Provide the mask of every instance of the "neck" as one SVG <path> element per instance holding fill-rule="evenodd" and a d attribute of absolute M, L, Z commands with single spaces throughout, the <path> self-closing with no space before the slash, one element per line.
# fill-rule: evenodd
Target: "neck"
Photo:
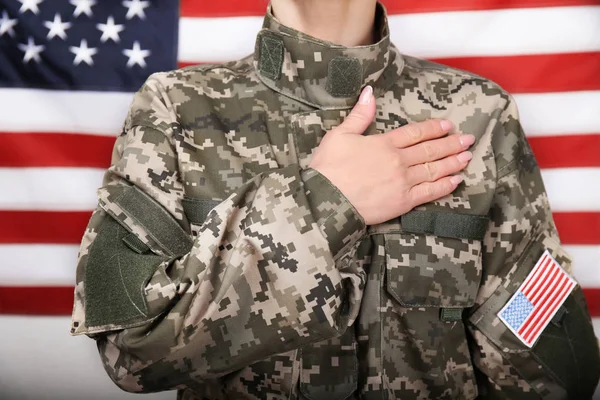
<path fill-rule="evenodd" d="M 376 0 L 271 0 L 272 11 L 275 17 L 282 24 L 311 36 L 346 47 L 350 47 L 373 44 L 377 40 L 374 31 Z"/>

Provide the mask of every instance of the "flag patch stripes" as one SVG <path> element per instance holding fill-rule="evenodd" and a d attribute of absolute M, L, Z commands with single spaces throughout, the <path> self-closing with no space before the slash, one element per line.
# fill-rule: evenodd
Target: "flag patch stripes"
<path fill-rule="evenodd" d="M 498 316 L 509 329 L 528 347 L 532 347 L 565 300 L 577 284 L 566 272 L 551 255 L 547 249 L 517 291 L 500 311 Z"/>

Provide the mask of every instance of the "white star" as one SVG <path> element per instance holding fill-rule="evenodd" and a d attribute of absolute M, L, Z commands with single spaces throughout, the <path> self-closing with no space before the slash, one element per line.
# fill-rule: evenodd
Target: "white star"
<path fill-rule="evenodd" d="M 45 21 L 44 26 L 49 29 L 47 37 L 48 41 L 58 35 L 61 39 L 66 40 L 67 36 L 65 30 L 70 28 L 72 24 L 69 22 L 62 22 L 60 15 L 56 13 L 53 21 Z"/>
<path fill-rule="evenodd" d="M 3 10 L 2 17 L 0 20 L 0 37 L 2 37 L 7 31 L 9 35 L 14 37 L 15 34 L 13 28 L 17 23 L 17 19 L 10 19 L 6 10 Z"/>
<path fill-rule="evenodd" d="M 147 50 L 142 50 L 138 41 L 135 41 L 132 49 L 125 49 L 121 52 L 128 57 L 127 67 L 130 68 L 136 64 L 143 68 L 147 67 L 146 66 L 145 58 L 151 54 L 151 51 Z"/>
<path fill-rule="evenodd" d="M 98 52 L 97 48 L 88 48 L 86 39 L 82 39 L 79 47 L 71 46 L 69 48 L 70 51 L 76 55 L 73 62 L 74 65 L 79 65 L 82 61 L 91 66 L 93 65 L 93 61 L 92 56 Z"/>
<path fill-rule="evenodd" d="M 115 25 L 114 18 L 111 16 L 109 16 L 106 24 L 100 24 L 100 23 L 96 25 L 97 29 L 102 30 L 101 42 L 103 43 L 110 39 L 117 43 L 120 41 L 119 33 L 125 29 L 123 24 Z"/>
<path fill-rule="evenodd" d="M 145 14 L 144 9 L 150 6 L 150 1 L 132 0 L 126 0 L 122 2 L 123 6 L 128 8 L 126 16 L 128 20 L 133 18 L 133 17 L 137 16 L 141 19 L 145 19 Z"/>
<path fill-rule="evenodd" d="M 18 44 L 19 49 L 25 52 L 23 60 L 24 63 L 28 63 L 32 59 L 37 62 L 41 62 L 40 53 L 44 50 L 45 46 L 43 45 L 35 45 L 33 38 L 29 37 L 27 44 Z"/>
<path fill-rule="evenodd" d="M 70 4 L 74 5 L 76 7 L 73 14 L 75 18 L 76 17 L 77 17 L 83 13 L 87 15 L 90 19 L 93 15 L 91 8 L 93 6 L 98 2 L 95 0 L 70 0 Z"/>
<path fill-rule="evenodd" d="M 30 11 L 37 15 L 39 11 L 38 5 L 44 1 L 42 0 L 17 0 L 22 4 L 19 10 L 20 13 L 24 13 L 29 10 Z"/>

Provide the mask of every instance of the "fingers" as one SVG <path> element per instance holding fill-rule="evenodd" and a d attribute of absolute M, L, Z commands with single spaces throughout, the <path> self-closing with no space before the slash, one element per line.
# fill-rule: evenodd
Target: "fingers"
<path fill-rule="evenodd" d="M 367 129 L 374 119 L 376 111 L 376 106 L 373 94 L 373 90 L 371 86 L 366 86 L 361 93 L 359 100 L 350 113 L 344 120 L 340 126 L 335 129 L 338 132 L 354 134 L 363 134 Z"/>
<path fill-rule="evenodd" d="M 475 136 L 468 134 L 456 134 L 443 138 L 424 142 L 401 150 L 401 158 L 404 165 L 412 166 L 438 160 L 461 152 L 469 148 L 475 142 Z"/>
<path fill-rule="evenodd" d="M 416 144 L 425 141 L 441 137 L 447 134 L 453 128 L 453 123 L 448 120 L 432 119 L 421 122 L 409 124 L 385 133 L 381 135 L 391 142 L 396 148 L 405 148 Z"/>
<path fill-rule="evenodd" d="M 406 176 L 408 183 L 412 185 L 416 185 L 425 182 L 434 182 L 441 178 L 458 172 L 464 169 L 473 156 L 471 152 L 466 151 L 456 155 L 452 155 L 440 160 L 416 165 L 409 167 L 407 171 Z"/>
<path fill-rule="evenodd" d="M 410 202 L 416 206 L 439 199 L 453 192 L 462 181 L 462 177 L 455 175 L 456 176 L 445 177 L 433 182 L 425 182 L 415 186 L 409 191 Z"/>

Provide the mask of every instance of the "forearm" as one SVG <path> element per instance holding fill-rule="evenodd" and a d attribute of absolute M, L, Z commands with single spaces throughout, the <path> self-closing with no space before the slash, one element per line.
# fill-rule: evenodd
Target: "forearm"
<path fill-rule="evenodd" d="M 360 305 L 363 275 L 350 260 L 353 246 L 364 230 L 364 225 L 347 201 L 321 176 L 311 171 L 301 173 L 295 165 L 254 178 L 210 211 L 186 254 L 167 253 L 156 242 L 165 242 L 160 233 L 149 232 L 142 216 L 133 216 L 129 210 L 118 210 L 120 205 L 108 195 L 103 205 L 106 218 L 117 219 L 148 246 L 151 269 L 137 268 L 152 273 L 147 279 L 135 278 L 145 283 L 142 293 L 148 311 L 125 320 L 80 328 L 77 333 L 99 334 L 100 351 L 119 356 L 104 357 L 105 367 L 115 382 L 128 385 L 127 390 L 162 390 L 175 387 L 188 371 L 190 379 L 210 379 L 241 368 L 266 357 L 341 333 L 352 323 Z M 114 259 L 108 259 L 91 245 L 87 267 L 114 269 Z M 94 318 L 94 310 L 85 310 L 88 322 Z M 172 367 L 182 359 L 186 360 L 185 366 Z M 156 375 L 157 370 L 163 374 L 160 380 Z"/>

